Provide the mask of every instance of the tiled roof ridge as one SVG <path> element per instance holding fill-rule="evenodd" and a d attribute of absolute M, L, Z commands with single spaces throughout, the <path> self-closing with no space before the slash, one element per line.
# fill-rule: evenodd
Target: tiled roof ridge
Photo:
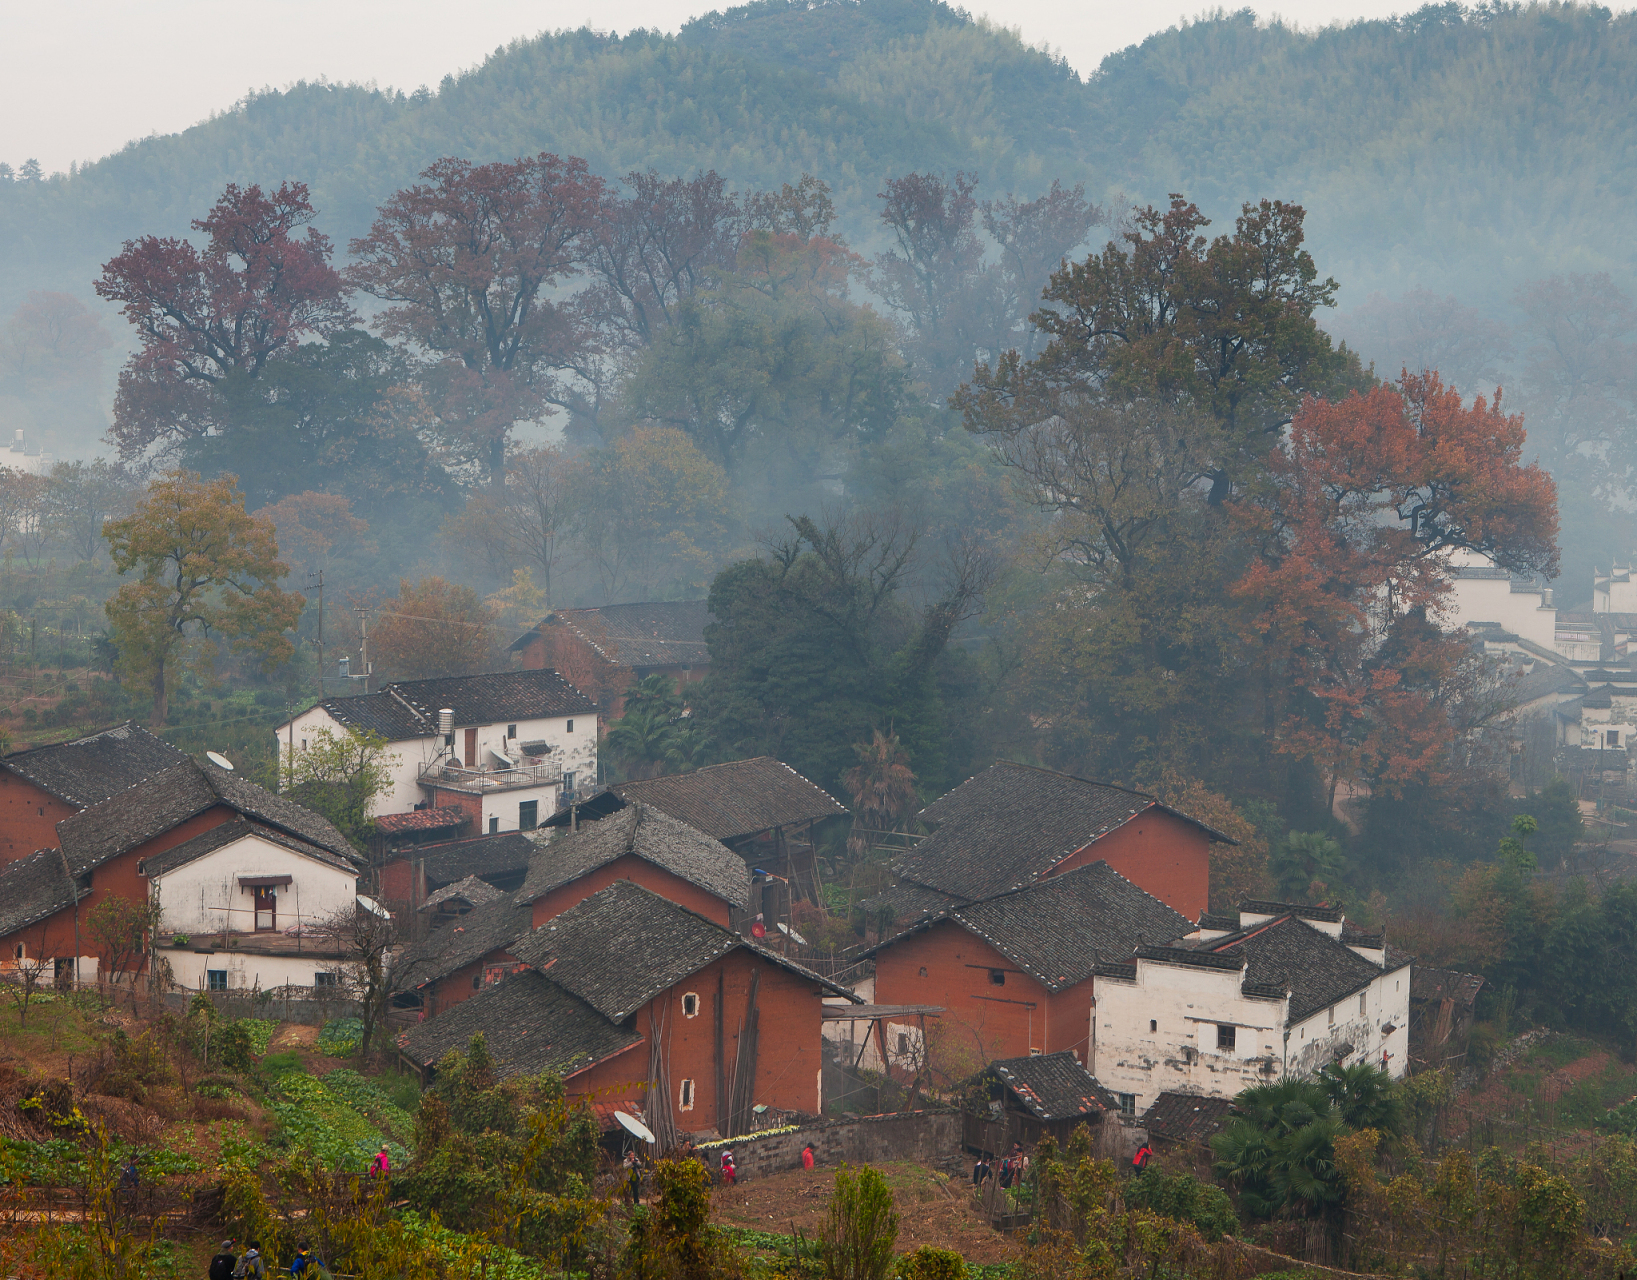
<path fill-rule="evenodd" d="M 1197 950 L 1187 947 L 1167 945 L 1147 945 L 1137 948 L 1135 958 L 1154 962 L 1231 971 L 1241 971 L 1247 967 L 1247 959 L 1242 955 L 1224 955 L 1212 950 Z"/>
<path fill-rule="evenodd" d="M 1322 905 L 1310 905 L 1270 900 L 1244 900 L 1239 905 L 1241 911 L 1249 911 L 1255 914 L 1290 915 L 1306 920 L 1319 920 L 1329 923 L 1342 923 L 1345 919 L 1345 908 Z"/>
<path fill-rule="evenodd" d="M 288 832 L 260 818 L 241 814 L 237 820 L 220 823 L 179 843 L 138 861 L 138 874 L 148 876 L 163 875 L 243 838 L 257 836 L 338 870 L 356 872 L 357 867 L 333 852 L 311 841 Z M 189 851 L 185 857 L 173 857 L 180 851 Z M 150 864 L 157 864 L 158 870 L 150 870 Z"/>

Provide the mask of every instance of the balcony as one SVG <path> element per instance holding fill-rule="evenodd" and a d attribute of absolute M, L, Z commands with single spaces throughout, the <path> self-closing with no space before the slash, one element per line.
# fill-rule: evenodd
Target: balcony
<path fill-rule="evenodd" d="M 476 794 L 500 792 L 560 783 L 564 775 L 560 763 L 546 761 L 536 764 L 518 764 L 488 768 L 463 765 L 451 759 L 445 758 L 423 765 L 417 778 L 421 785 Z"/>

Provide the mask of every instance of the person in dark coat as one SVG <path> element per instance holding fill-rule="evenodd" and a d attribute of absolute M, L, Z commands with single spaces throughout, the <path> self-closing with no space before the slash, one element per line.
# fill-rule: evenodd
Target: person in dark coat
<path fill-rule="evenodd" d="M 231 1239 L 222 1241 L 219 1253 L 211 1258 L 207 1274 L 209 1280 L 232 1280 L 237 1262 L 237 1256 L 233 1251 L 235 1242 Z"/>

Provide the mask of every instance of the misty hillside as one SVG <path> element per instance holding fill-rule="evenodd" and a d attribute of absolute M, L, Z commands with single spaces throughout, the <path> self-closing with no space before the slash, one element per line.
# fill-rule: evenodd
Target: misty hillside
<path fill-rule="evenodd" d="M 434 90 L 407 93 L 317 83 L 257 96 L 179 135 L 145 139 L 74 174 L 0 188 L 0 308 L 10 309 L 26 289 L 48 287 L 88 295 L 91 275 L 125 236 L 183 229 L 227 181 L 306 180 L 337 243 L 363 230 L 376 203 L 442 153 L 488 159 L 544 149 L 582 155 L 609 176 L 649 165 L 668 172 L 713 166 L 739 184 L 776 184 L 809 170 L 830 182 L 853 235 L 866 239 L 881 178 L 916 168 L 975 170 L 988 190 L 1032 194 L 1058 175 L 1104 197 L 1122 192 L 1147 201 L 1179 188 L 1222 219 L 1244 199 L 1273 194 L 1305 201 L 1320 263 L 1355 301 L 1367 290 L 1425 285 L 1483 303 L 1503 300 L 1517 281 L 1550 271 L 1607 269 L 1626 277 L 1632 265 L 1637 16 L 1567 5 L 1477 12 L 1434 5 L 1398 22 L 1366 22 L 1310 34 L 1258 24 L 1248 11 L 1172 28 L 1110 58 L 1087 83 L 1055 59 L 929 0 L 866 0 L 810 6 L 772 0 L 693 21 L 674 39 L 641 32 L 613 39 L 583 31 L 518 42 Z"/>

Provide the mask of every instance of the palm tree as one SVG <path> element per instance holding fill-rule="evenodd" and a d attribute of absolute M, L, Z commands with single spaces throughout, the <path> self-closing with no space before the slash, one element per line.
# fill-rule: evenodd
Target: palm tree
<path fill-rule="evenodd" d="M 860 763 L 845 774 L 843 780 L 853 801 L 854 825 L 848 839 L 848 853 L 854 858 L 862 856 L 872 842 L 871 836 L 895 830 L 913 813 L 918 802 L 913 771 L 909 768 L 909 755 L 902 748 L 896 734 L 885 735 L 878 729 L 874 729 L 871 743 L 852 745 Z"/>
<path fill-rule="evenodd" d="M 1339 1203 L 1345 1190 L 1334 1161 L 1334 1141 L 1346 1128 L 1324 1082 L 1290 1078 L 1244 1090 L 1234 1100 L 1236 1116 L 1212 1141 L 1218 1175 L 1238 1185 L 1243 1205 L 1258 1217 L 1271 1217 L 1283 1211 L 1311 1217 Z"/>
<path fill-rule="evenodd" d="M 610 725 L 604 739 L 604 747 L 614 757 L 622 771 L 630 778 L 650 778 L 661 774 L 675 731 L 675 725 L 670 716 L 657 709 L 640 707 L 628 708 L 624 715 Z"/>

